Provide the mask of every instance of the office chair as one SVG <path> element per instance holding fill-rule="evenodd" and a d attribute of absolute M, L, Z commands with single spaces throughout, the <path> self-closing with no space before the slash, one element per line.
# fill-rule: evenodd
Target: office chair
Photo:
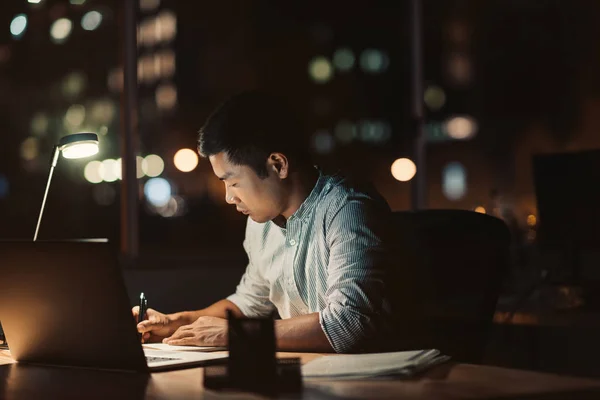
<path fill-rule="evenodd" d="M 462 210 L 424 210 L 413 212 L 394 212 L 391 229 L 395 242 L 390 268 L 389 292 L 395 317 L 394 341 L 397 348 L 437 348 L 457 361 L 478 363 L 482 361 L 497 302 L 509 260 L 510 231 L 502 220 L 488 215 Z"/>

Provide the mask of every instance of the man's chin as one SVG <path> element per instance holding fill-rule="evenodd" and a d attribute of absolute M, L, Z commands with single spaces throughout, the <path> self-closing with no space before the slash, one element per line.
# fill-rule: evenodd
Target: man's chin
<path fill-rule="evenodd" d="M 254 215 L 255 214 L 249 214 L 248 217 L 252 219 L 254 222 L 259 223 L 264 223 L 269 221 L 270 219 Z"/>

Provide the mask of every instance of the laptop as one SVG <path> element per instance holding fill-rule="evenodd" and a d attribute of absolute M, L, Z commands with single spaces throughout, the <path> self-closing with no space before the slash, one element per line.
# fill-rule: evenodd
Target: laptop
<path fill-rule="evenodd" d="M 0 242 L 0 318 L 12 358 L 21 363 L 113 370 L 144 372 L 164 370 L 218 363 L 227 357 L 225 353 L 187 351 L 183 352 L 146 349 L 142 347 L 120 269 L 116 252 L 108 241 L 15 242 Z"/>

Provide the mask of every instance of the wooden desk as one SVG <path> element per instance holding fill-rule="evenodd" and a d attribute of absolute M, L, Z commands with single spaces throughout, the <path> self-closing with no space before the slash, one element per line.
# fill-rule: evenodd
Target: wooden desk
<path fill-rule="evenodd" d="M 600 381 L 486 366 L 447 363 L 436 367 L 420 377 L 401 380 L 359 380 L 355 381 L 315 380 L 309 379 L 304 382 L 304 392 L 296 399 L 338 399 L 342 398 L 375 399 L 481 399 L 500 398 L 531 399 L 600 399 Z M 261 399 L 261 396 L 243 393 L 207 391 L 203 388 L 201 368 L 155 373 L 148 376 L 137 374 L 16 365 L 6 353 L 0 352 L 0 399 L 138 399 Z M 279 353 L 279 356 L 300 356 L 303 362 L 322 356 L 317 354 Z"/>

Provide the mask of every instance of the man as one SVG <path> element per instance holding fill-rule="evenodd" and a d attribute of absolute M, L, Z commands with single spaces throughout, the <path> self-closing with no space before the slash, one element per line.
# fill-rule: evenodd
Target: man
<path fill-rule="evenodd" d="M 386 332 L 389 312 L 384 293 L 385 261 L 384 225 L 389 219 L 389 208 L 383 199 L 359 190 L 340 176 L 328 176 L 312 166 L 304 148 L 297 144 L 303 133 L 281 102 L 258 92 L 246 92 L 228 100 L 210 116 L 199 135 L 199 153 L 209 159 L 215 174 L 226 186 L 226 201 L 248 216 L 244 246 L 250 262 L 234 294 L 204 309 L 165 315 L 149 308 L 148 319 L 137 325 L 145 341 L 161 341 L 174 345 L 225 345 L 227 336 L 227 309 L 238 317 L 270 316 L 275 309 L 281 318 L 275 321 L 277 348 L 282 351 L 356 352 L 374 349 Z"/>

